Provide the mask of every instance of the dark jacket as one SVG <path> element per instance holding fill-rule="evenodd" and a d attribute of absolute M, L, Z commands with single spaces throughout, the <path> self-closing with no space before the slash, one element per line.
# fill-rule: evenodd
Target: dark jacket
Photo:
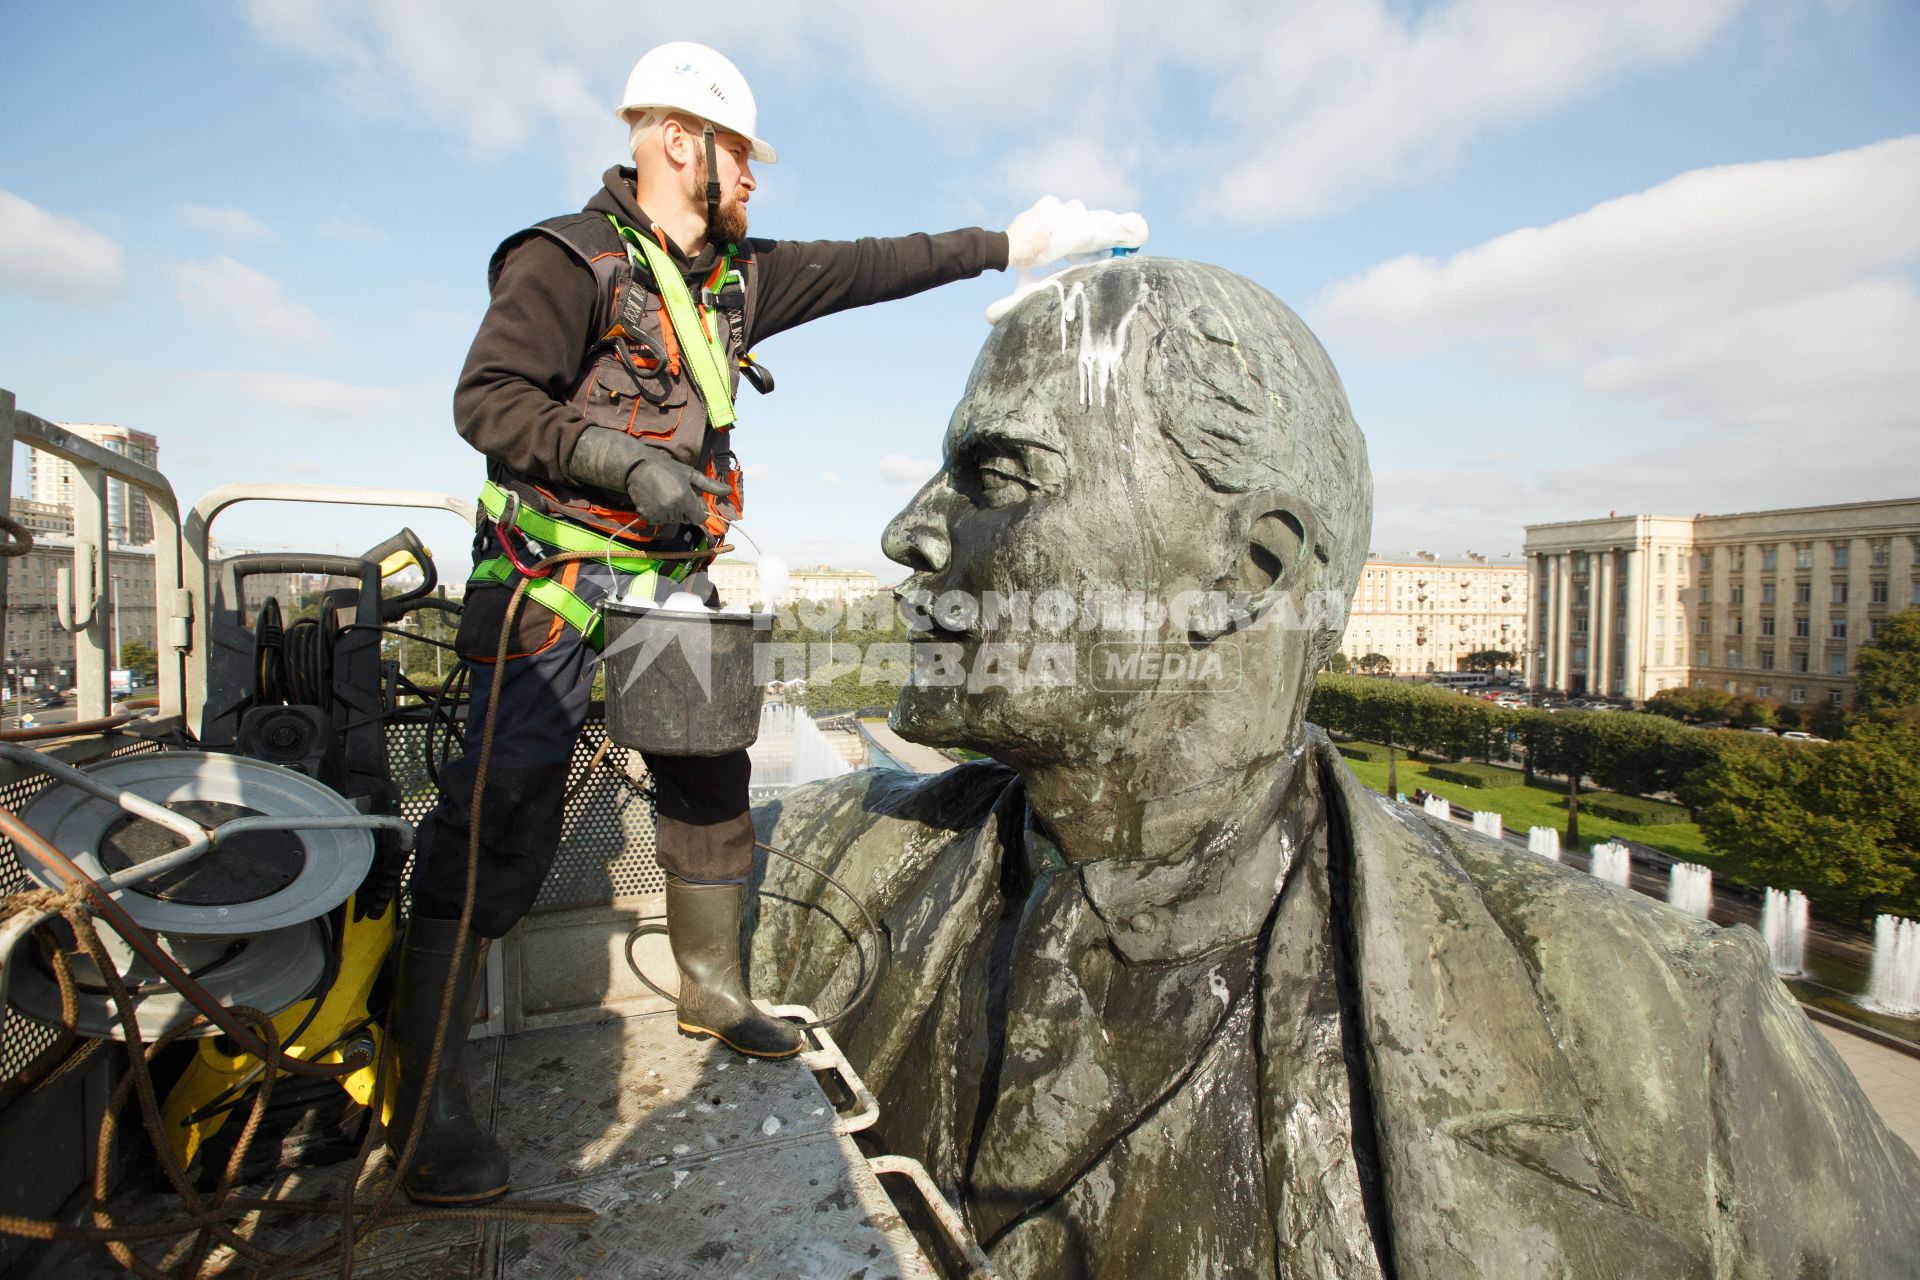
<path fill-rule="evenodd" d="M 489 476 L 521 490 L 523 479 L 550 489 L 564 484 L 568 459 L 588 420 L 567 404 L 599 335 L 592 331 L 601 291 L 592 271 L 554 238 L 522 231 L 500 246 L 490 302 L 454 392 L 454 414 L 460 435 L 489 458 Z M 744 348 L 805 322 L 840 311 L 909 295 L 1007 265 L 1006 235 L 977 229 L 846 241 L 795 242 L 751 239 L 741 247 L 757 280 Z M 634 170 L 615 166 L 604 175 L 604 187 L 586 204 L 586 213 L 614 214 L 626 225 L 645 231 L 653 221 L 635 202 Z M 669 253 L 682 266 L 695 296 L 719 254 L 709 245 L 690 259 L 669 242 Z M 610 503 L 624 506 L 624 497 L 606 495 Z"/>

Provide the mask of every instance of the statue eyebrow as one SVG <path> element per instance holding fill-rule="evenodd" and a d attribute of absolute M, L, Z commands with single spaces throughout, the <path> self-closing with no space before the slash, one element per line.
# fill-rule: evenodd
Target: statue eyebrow
<path fill-rule="evenodd" d="M 1065 442 L 1052 430 L 1027 422 L 1001 417 L 970 422 L 953 443 L 952 451 L 956 454 L 990 445 L 1033 447 L 1064 456 L 1066 452 Z"/>

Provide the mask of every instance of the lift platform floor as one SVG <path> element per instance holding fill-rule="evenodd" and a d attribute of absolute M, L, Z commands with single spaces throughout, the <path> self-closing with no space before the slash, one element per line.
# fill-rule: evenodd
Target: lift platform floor
<path fill-rule="evenodd" d="M 918 1280 L 936 1275 L 869 1166 L 807 1061 L 745 1059 L 711 1040 L 681 1036 L 671 1014 L 655 1014 L 477 1041 L 467 1047 L 472 1098 L 512 1157 L 513 1198 L 565 1201 L 597 1212 L 590 1226 L 441 1223 L 389 1227 L 373 1233 L 355 1253 L 356 1276 L 669 1278 L 802 1277 Z M 248 1225 L 258 1244 L 289 1253 L 325 1239 L 341 1225 L 336 1217 L 274 1214 Z M 311 1199 L 337 1194 L 351 1163 L 292 1171 L 242 1194 Z M 45 1274 L 100 1276 L 124 1274 L 103 1249 L 71 1245 Z M 171 1194 L 137 1193 L 115 1203 L 119 1221 L 157 1221 L 182 1212 Z M 371 1162 L 363 1199 L 384 1183 L 385 1153 Z M 208 1262 L 244 1273 L 251 1264 L 219 1249 Z M 338 1275 L 338 1258 L 298 1274 Z"/>

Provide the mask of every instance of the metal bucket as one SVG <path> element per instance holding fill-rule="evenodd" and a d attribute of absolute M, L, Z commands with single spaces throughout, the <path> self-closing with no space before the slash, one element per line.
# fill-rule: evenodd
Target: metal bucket
<path fill-rule="evenodd" d="M 718 756 L 745 748 L 757 739 L 762 700 L 757 649 L 769 641 L 772 615 L 667 610 L 651 604 L 614 601 L 603 606 L 605 642 L 601 660 L 605 675 L 606 725 L 609 737 L 617 744 L 639 750 L 677 756 Z"/>

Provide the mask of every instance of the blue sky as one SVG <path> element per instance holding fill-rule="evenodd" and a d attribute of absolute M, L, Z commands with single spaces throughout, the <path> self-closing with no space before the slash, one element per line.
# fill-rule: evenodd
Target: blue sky
<path fill-rule="evenodd" d="M 1302 311 L 1331 351 L 1368 439 L 1378 485 L 1374 547 L 1517 551 L 1524 523 L 1640 509 L 1683 513 L 1906 496 L 1920 485 L 1920 6 L 1819 0 L 1454 0 L 1448 3 L 976 3 L 960 8 L 843 0 L 729 5 L 725 24 L 653 4 L 315 0 L 55 5 L 1 0 L 0 383 L 37 415 L 151 430 L 182 501 L 245 478 L 474 491 L 481 465 L 451 427 L 450 390 L 485 303 L 484 266 L 494 244 L 522 225 L 579 207 L 625 142 L 610 111 L 633 59 L 660 39 L 700 38 L 729 52 L 756 89 L 761 133 L 781 149 L 751 203 L 754 234 L 807 238 L 995 226 L 1047 192 L 1146 213 L 1153 252 L 1216 262 L 1249 275 Z M 750 467 L 748 532 L 786 559 L 891 570 L 877 549 L 882 526 L 931 470 L 944 424 L 1008 278 L 993 276 L 784 334 L 759 351 L 781 383 L 772 398 L 746 397 L 737 448 Z M 464 572 L 463 532 L 447 517 L 254 505 L 224 515 L 215 532 L 235 542 L 358 550 L 411 520 L 454 576 Z"/>

